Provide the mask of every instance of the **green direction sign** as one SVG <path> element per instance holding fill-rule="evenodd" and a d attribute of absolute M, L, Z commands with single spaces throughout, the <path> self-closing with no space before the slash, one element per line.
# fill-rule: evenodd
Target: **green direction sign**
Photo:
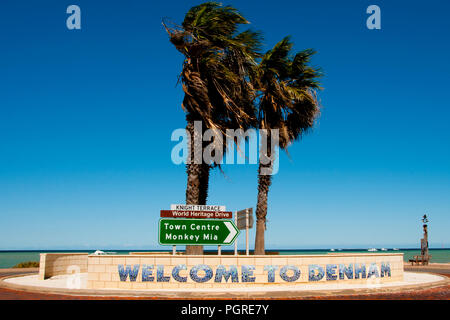
<path fill-rule="evenodd" d="M 159 224 L 159 243 L 162 245 L 229 245 L 233 243 L 239 233 L 239 231 L 233 221 L 220 219 L 160 219 Z"/>

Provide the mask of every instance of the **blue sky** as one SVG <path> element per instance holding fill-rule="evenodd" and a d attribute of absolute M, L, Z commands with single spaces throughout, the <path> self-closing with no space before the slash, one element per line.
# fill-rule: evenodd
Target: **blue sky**
<path fill-rule="evenodd" d="M 183 58 L 169 42 L 161 24 L 162 16 L 180 23 L 188 9 L 202 1 L 83 1 L 7 1 L 0 2 L 0 249 L 116 249 L 129 248 L 140 249 L 163 248 L 157 244 L 157 226 L 160 209 L 169 209 L 171 203 L 184 203 L 186 180 L 185 168 L 171 163 L 171 149 L 176 143 L 170 141 L 172 130 L 186 126 L 181 108 L 182 90 L 176 83 Z M 264 33 L 266 50 L 287 35 L 291 35 L 296 49 L 315 48 L 318 52 L 312 63 L 323 68 L 322 115 L 314 130 L 290 148 L 290 158 L 281 154 L 279 171 L 270 190 L 266 244 L 267 248 L 322 248 L 387 246 L 418 247 L 421 235 L 420 216 L 429 213 L 430 246 L 450 247 L 450 143 L 448 85 L 450 46 L 448 39 L 450 5 L 448 1 L 298 1 L 232 1 L 223 2 L 237 7 L 251 23 L 251 27 Z M 216 170 L 211 175 L 209 204 L 224 204 L 231 210 L 256 206 L 257 165 L 224 166 L 225 176 Z M 82 30 L 66 29 L 66 7 L 72 4 L 80 5 L 82 15 Z M 371 3 L 381 7 L 381 30 L 368 30 L 366 9 Z M 252 248 L 255 234 L 253 229 L 250 234 Z M 241 236 L 239 246 L 245 243 Z"/>

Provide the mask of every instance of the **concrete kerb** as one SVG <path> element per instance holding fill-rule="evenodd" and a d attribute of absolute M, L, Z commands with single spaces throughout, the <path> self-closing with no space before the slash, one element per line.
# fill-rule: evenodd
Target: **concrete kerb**
<path fill-rule="evenodd" d="M 206 290 L 195 290 L 197 291 L 163 289 L 157 290 L 135 290 L 131 291 L 109 289 L 107 290 L 85 289 L 73 289 L 53 288 L 21 285 L 5 282 L 4 279 L 24 276 L 28 274 L 20 274 L 0 277 L 0 287 L 20 291 L 45 294 L 52 294 L 72 296 L 114 297 L 147 298 L 176 299 L 181 299 L 185 300 L 194 299 L 221 299 L 225 300 L 238 299 L 282 299 L 303 298 L 323 296 L 329 297 L 336 296 L 349 295 L 354 296 L 363 295 L 406 292 L 419 289 L 423 290 L 435 288 L 450 284 L 450 278 L 431 273 L 427 273 L 441 277 L 442 280 L 421 284 L 394 286 L 382 288 L 360 289 L 344 289 L 299 291 L 287 290 L 267 291 L 263 290 L 259 291 L 235 291 L 225 290 L 222 292 Z"/>

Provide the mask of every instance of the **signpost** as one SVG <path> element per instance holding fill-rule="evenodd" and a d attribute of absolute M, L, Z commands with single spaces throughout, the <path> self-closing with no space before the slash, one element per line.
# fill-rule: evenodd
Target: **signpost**
<path fill-rule="evenodd" d="M 249 255 L 249 234 L 248 230 L 253 227 L 253 209 L 251 208 L 246 208 L 248 209 L 241 210 L 236 213 L 235 217 L 235 221 L 238 229 L 241 230 L 245 229 L 246 231 L 246 255 Z M 237 243 L 235 243 L 235 255 L 237 255 Z"/>
<path fill-rule="evenodd" d="M 177 218 L 200 219 L 232 219 L 232 212 L 226 211 L 226 207 L 221 205 L 207 205 L 185 204 L 171 204 L 171 210 L 161 210 L 159 215 L 163 218 Z M 176 253 L 176 246 L 174 243 L 172 253 L 174 256 Z M 218 245 L 218 255 L 222 254 L 221 253 L 221 245 Z"/>
<path fill-rule="evenodd" d="M 236 217 L 237 215 L 237 221 L 236 225 L 239 230 L 243 230 L 247 228 L 247 225 L 250 230 L 253 226 L 254 221 L 253 216 L 252 208 L 248 208 L 237 212 Z"/>
<path fill-rule="evenodd" d="M 229 245 L 233 243 L 239 233 L 239 231 L 233 221 L 226 220 L 206 219 L 168 219 L 164 218 L 159 220 L 159 243 L 162 245 Z"/>

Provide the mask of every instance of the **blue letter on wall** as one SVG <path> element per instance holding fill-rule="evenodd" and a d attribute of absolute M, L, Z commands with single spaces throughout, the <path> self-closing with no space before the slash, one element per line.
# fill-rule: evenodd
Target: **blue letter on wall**
<path fill-rule="evenodd" d="M 387 262 L 388 263 L 382 262 L 381 267 L 381 277 L 385 277 L 384 276 L 386 273 L 388 277 L 391 277 L 391 271 L 390 264 L 391 263 Z"/>
<path fill-rule="evenodd" d="M 339 278 L 340 280 L 344 280 L 345 279 L 344 274 L 347 278 L 348 279 L 353 279 L 353 265 L 351 264 L 350 263 L 348 267 L 345 266 L 345 264 L 340 264 L 339 267 Z"/>
<path fill-rule="evenodd" d="M 337 265 L 335 264 L 327 264 L 326 267 L 326 271 L 327 275 L 326 277 L 327 281 L 333 280 L 337 280 L 336 269 L 337 269 Z"/>
<path fill-rule="evenodd" d="M 368 275 L 367 273 L 367 278 L 370 278 L 373 274 L 377 279 L 379 276 L 378 268 L 376 264 L 376 263 L 371 263 L 370 267 L 369 265 Z"/>
<path fill-rule="evenodd" d="M 170 276 L 164 276 L 164 265 L 157 265 L 157 282 L 169 282 L 170 280 Z"/>
<path fill-rule="evenodd" d="M 301 274 L 299 268 L 293 265 L 287 265 L 283 267 L 282 267 L 280 271 L 280 276 L 284 281 L 291 282 L 298 280 Z M 293 271 L 293 275 L 292 276 L 288 276 L 287 273 L 288 270 L 292 270 Z"/>
<path fill-rule="evenodd" d="M 268 271 L 268 282 L 274 282 L 275 280 L 275 272 L 278 268 L 278 266 L 269 265 L 265 265 L 264 268 L 265 271 Z"/>
<path fill-rule="evenodd" d="M 219 265 L 216 270 L 215 281 L 216 282 L 220 284 L 222 280 L 222 276 L 225 280 L 225 282 L 228 282 L 228 280 L 231 276 L 231 281 L 234 282 L 239 282 L 237 266 L 235 265 L 231 265 L 229 271 L 226 271 L 226 267 L 222 265 Z"/>
<path fill-rule="evenodd" d="M 311 265 L 309 265 L 309 281 L 320 281 L 324 276 L 324 270 L 321 266 L 313 264 Z M 317 269 L 317 276 L 315 273 Z"/>
<path fill-rule="evenodd" d="M 187 268 L 185 264 L 180 264 L 176 266 L 175 266 L 172 271 L 172 276 L 176 281 L 181 282 L 187 282 L 187 277 L 183 277 L 179 275 L 179 272 L 182 270 L 187 270 Z"/>
<path fill-rule="evenodd" d="M 190 271 L 190 276 L 192 280 L 198 283 L 201 283 L 209 281 L 213 276 L 213 272 L 211 268 L 207 265 L 202 264 L 198 264 L 193 267 Z M 206 274 L 202 277 L 198 277 L 198 273 L 201 270 Z"/>
<path fill-rule="evenodd" d="M 359 279 L 360 275 L 359 277 L 360 273 L 362 278 L 366 278 L 366 266 L 363 262 L 362 264 L 355 264 L 355 269 L 354 271 L 355 279 Z"/>
<path fill-rule="evenodd" d="M 138 264 L 133 266 L 133 270 L 132 271 L 131 266 L 127 265 L 126 266 L 125 270 L 123 264 L 119 264 L 118 267 L 119 276 L 121 281 L 126 281 L 129 274 L 130 280 L 131 281 L 136 281 L 137 276 L 139 271 L 140 265 Z"/>
<path fill-rule="evenodd" d="M 142 270 L 142 282 L 149 282 L 154 281 L 154 276 L 152 276 L 152 271 L 154 267 L 154 265 L 148 265 L 144 264 Z"/>
<path fill-rule="evenodd" d="M 255 266 L 251 265 L 242 265 L 241 270 L 242 270 L 241 281 L 244 282 L 255 282 L 255 278 L 253 275 L 253 271 L 251 270 L 255 270 Z"/>

